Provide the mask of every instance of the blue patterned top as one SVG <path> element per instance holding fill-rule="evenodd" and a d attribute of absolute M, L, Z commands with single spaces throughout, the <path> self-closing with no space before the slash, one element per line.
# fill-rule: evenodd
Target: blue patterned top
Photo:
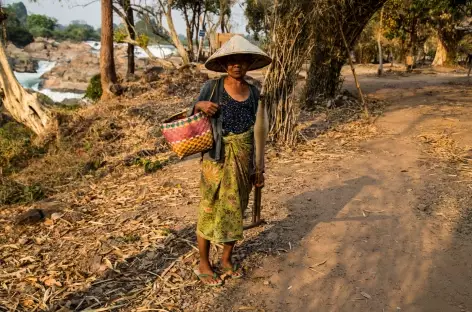
<path fill-rule="evenodd" d="M 222 96 L 221 103 L 221 108 L 223 123 L 223 135 L 226 135 L 230 133 L 236 134 L 240 134 L 245 132 L 249 130 L 255 123 L 255 116 L 254 111 L 255 101 L 251 93 L 247 100 L 241 102 L 234 100 L 224 89 Z"/>

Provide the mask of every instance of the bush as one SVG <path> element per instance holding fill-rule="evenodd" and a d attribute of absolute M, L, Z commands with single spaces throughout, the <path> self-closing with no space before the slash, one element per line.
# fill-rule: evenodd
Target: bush
<path fill-rule="evenodd" d="M 86 24 L 80 23 L 72 23 L 62 30 L 55 30 L 54 35 L 57 40 L 68 40 L 75 41 L 79 42 L 89 40 L 100 40 L 100 34 L 91 26 Z"/>
<path fill-rule="evenodd" d="M 8 27 L 7 30 L 7 39 L 12 42 L 15 46 L 20 47 L 24 47 L 33 42 L 34 38 L 32 34 L 25 28 L 21 27 Z"/>
<path fill-rule="evenodd" d="M 47 30 L 49 30 L 51 33 L 57 25 L 57 21 L 55 18 L 51 18 L 45 15 L 36 14 L 32 14 L 32 15 L 27 16 L 26 23 L 27 28 L 31 30 L 35 28 Z"/>
<path fill-rule="evenodd" d="M 101 78 L 99 73 L 98 75 L 96 75 L 91 78 L 85 94 L 85 98 L 88 98 L 95 101 L 96 100 L 100 99 L 102 95 Z"/>
<path fill-rule="evenodd" d="M 46 151 L 43 148 L 35 146 L 31 143 L 31 141 L 34 135 L 31 131 L 22 125 L 13 121 L 9 121 L 0 128 L 0 165 L 3 175 L 7 175 L 18 169 L 18 167 L 22 167 L 25 162 L 32 157 L 40 155 Z"/>
<path fill-rule="evenodd" d="M 29 29 L 29 30 L 31 33 L 35 38 L 39 37 L 46 38 L 51 38 L 53 35 L 53 31 L 49 29 L 42 27 L 36 26 Z"/>
<path fill-rule="evenodd" d="M 45 198 L 45 193 L 42 188 L 39 184 L 29 185 L 24 185 L 10 179 L 4 178 L 0 178 L 0 205 L 8 205 L 20 203 L 26 203 L 36 201 Z"/>

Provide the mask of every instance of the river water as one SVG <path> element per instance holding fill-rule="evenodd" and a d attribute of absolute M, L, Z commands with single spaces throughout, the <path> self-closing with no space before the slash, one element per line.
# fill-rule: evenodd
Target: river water
<path fill-rule="evenodd" d="M 176 55 L 177 51 L 175 47 L 170 45 L 149 45 L 148 48 L 153 55 L 158 58 L 166 58 L 171 56 Z M 101 46 L 100 42 L 96 41 L 86 41 L 86 43 L 91 46 L 94 53 L 99 53 Z M 135 47 L 135 58 L 147 58 L 149 57 L 141 47 Z M 121 44 L 115 43 L 115 46 L 122 46 L 127 44 Z"/>
<path fill-rule="evenodd" d="M 37 91 L 46 95 L 56 102 L 61 102 L 66 99 L 78 99 L 82 98 L 84 94 L 80 93 L 64 92 L 59 92 L 53 91 L 49 89 L 40 89 L 40 84 L 42 79 L 40 77 L 45 73 L 51 70 L 55 66 L 55 62 L 43 61 L 38 61 L 38 68 L 36 73 L 22 73 L 14 72 L 15 76 L 23 87 L 31 89 Z"/>

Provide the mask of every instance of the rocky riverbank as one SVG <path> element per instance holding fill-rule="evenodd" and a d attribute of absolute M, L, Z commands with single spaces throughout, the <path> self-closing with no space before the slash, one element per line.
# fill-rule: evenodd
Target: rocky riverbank
<path fill-rule="evenodd" d="M 38 61 L 44 61 L 55 62 L 55 66 L 43 75 L 40 88 L 48 89 L 57 92 L 73 92 L 82 93 L 86 90 L 89 80 L 95 75 L 99 73 L 99 52 L 87 43 L 77 43 L 66 41 L 59 43 L 53 40 L 37 39 L 36 41 L 21 49 L 10 43 L 7 47 L 7 53 L 11 65 L 14 70 L 19 73 L 36 73 L 38 66 Z M 127 63 L 127 55 L 126 46 L 119 45 L 115 49 L 115 62 L 118 75 L 122 77 L 126 77 Z M 144 69 L 147 65 L 148 59 L 136 59 L 136 66 L 138 71 Z"/>

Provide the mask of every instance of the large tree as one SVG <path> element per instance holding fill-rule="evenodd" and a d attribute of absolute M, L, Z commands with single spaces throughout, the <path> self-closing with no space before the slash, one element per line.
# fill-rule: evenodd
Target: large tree
<path fill-rule="evenodd" d="M 246 0 L 246 7 L 244 13 L 247 21 L 246 30 L 248 33 L 252 34 L 255 40 L 263 39 L 267 38 L 269 30 L 268 23 L 268 9 L 271 5 L 271 0 Z"/>
<path fill-rule="evenodd" d="M 32 14 L 27 17 L 27 23 L 26 23 L 28 30 L 32 33 L 34 37 L 44 37 L 48 38 L 53 36 L 53 32 L 57 24 L 57 20 L 44 15 Z"/>
<path fill-rule="evenodd" d="M 346 0 L 333 2 L 328 0 L 317 1 L 318 8 L 323 8 L 323 13 L 317 14 L 311 19 L 317 24 L 315 36 L 315 46 L 312 51 L 307 80 L 305 96 L 307 106 L 315 106 L 319 97 L 327 98 L 334 97 L 339 90 L 341 81 L 340 76 L 341 70 L 346 61 L 347 52 L 343 42 L 341 32 L 345 34 L 349 47 L 353 47 L 356 41 L 364 28 L 373 15 L 382 7 L 386 0 Z"/>
<path fill-rule="evenodd" d="M 431 35 L 431 28 L 429 25 L 429 5 L 428 1 L 420 0 L 390 0 L 385 4 L 384 11 L 385 22 L 384 35 L 389 39 L 395 39 L 400 43 L 398 57 L 399 62 L 407 63 L 407 55 L 413 63 L 407 64 L 410 70 L 415 64 L 419 49 Z"/>
<path fill-rule="evenodd" d="M 429 12 L 431 24 L 437 32 L 438 38 L 438 46 L 436 55 L 433 64 L 438 66 L 447 65 L 451 65 L 455 63 L 458 49 L 458 45 L 460 41 L 465 35 L 471 31 L 470 27 L 472 26 L 470 21 L 467 17 L 472 15 L 472 2 L 468 1 L 466 5 L 454 5 L 453 1 L 445 0 L 428 0 Z"/>
<path fill-rule="evenodd" d="M 45 135 L 51 126 L 53 120 L 48 109 L 42 105 L 39 99 L 38 94 L 29 92 L 21 86 L 10 67 L 3 43 L 3 38 L 0 38 L 0 102 L 12 116 L 16 120 L 29 128 L 38 135 L 41 136 Z M 3 25 L 3 22 L 7 17 L 2 8 L 0 0 L 0 25 Z"/>
<path fill-rule="evenodd" d="M 101 0 L 101 39 L 100 62 L 100 67 L 102 91 L 102 99 L 107 99 L 113 96 L 114 85 L 117 83 L 117 78 L 116 74 L 114 58 L 113 35 L 113 11 L 112 0 Z"/>
<path fill-rule="evenodd" d="M 231 14 L 231 1 L 229 0 L 219 0 L 220 7 L 219 9 L 220 13 L 219 15 L 220 17 L 219 22 L 221 29 L 221 33 L 229 32 L 227 21 L 229 21 Z"/>
<path fill-rule="evenodd" d="M 470 16 L 472 8 L 472 2 L 468 2 L 468 5 L 455 5 L 453 1 L 447 0 L 388 0 L 385 6 L 385 34 L 388 39 L 397 39 L 400 44 L 400 61 L 405 61 L 405 56 L 409 54 L 415 62 L 415 57 L 417 57 L 427 39 L 431 37 L 434 31 L 437 38 L 437 52 L 433 65 L 449 65 L 455 62 L 456 55 L 459 41 L 464 37 L 470 27 L 470 22 L 467 21 L 467 16 Z"/>

